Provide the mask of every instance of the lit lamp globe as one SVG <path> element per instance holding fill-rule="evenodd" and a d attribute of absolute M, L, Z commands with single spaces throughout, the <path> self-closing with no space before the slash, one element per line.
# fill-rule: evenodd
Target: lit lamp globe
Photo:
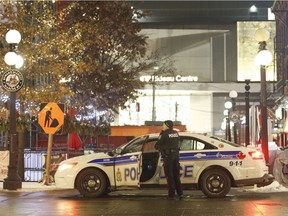
<path fill-rule="evenodd" d="M 12 44 L 18 44 L 21 40 L 21 33 L 20 35 L 19 31 L 15 30 L 9 30 L 6 34 L 5 38 L 7 42 L 7 43 Z"/>
<path fill-rule="evenodd" d="M 229 92 L 229 97 L 232 98 L 236 98 L 238 95 L 237 91 L 233 90 Z"/>
<path fill-rule="evenodd" d="M 224 116 L 228 116 L 229 114 L 229 112 L 227 108 L 225 107 L 226 108 L 223 112 Z M 232 107 L 232 103 L 230 102 L 231 103 L 231 107 L 230 108 Z M 228 106 L 230 106 L 229 104 Z M 224 104 L 224 106 L 225 106 L 225 105 Z"/>
<path fill-rule="evenodd" d="M 268 31 L 265 29 L 257 29 L 255 32 L 255 37 L 258 42 L 261 42 L 266 41 L 270 38 L 270 34 L 269 31 Z"/>
<path fill-rule="evenodd" d="M 226 101 L 224 105 L 225 108 L 227 109 L 231 109 L 232 107 L 232 102 L 230 101 Z"/>
<path fill-rule="evenodd" d="M 10 66 L 12 66 L 16 64 L 17 62 L 17 54 L 14 52 L 9 52 L 5 54 L 4 59 L 5 63 Z"/>
<path fill-rule="evenodd" d="M 255 60 L 256 67 L 257 66 L 261 66 L 262 65 L 266 67 L 272 62 L 273 57 L 270 51 L 266 50 L 262 50 L 256 55 Z"/>
<path fill-rule="evenodd" d="M 256 66 L 268 66 L 272 61 L 273 57 L 271 53 L 268 50 L 264 49 L 260 51 L 255 58 L 255 62 Z M 255 37 L 258 42 L 263 42 L 267 41 L 270 37 L 270 32 L 265 29 L 257 29 L 255 33 Z"/>

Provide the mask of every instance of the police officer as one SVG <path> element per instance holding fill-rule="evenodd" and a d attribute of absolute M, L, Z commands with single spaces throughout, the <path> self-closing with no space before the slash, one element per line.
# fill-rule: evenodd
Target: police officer
<path fill-rule="evenodd" d="M 160 135 L 156 144 L 155 143 L 155 148 L 160 151 L 161 154 L 163 159 L 164 168 L 164 172 L 167 180 L 168 188 L 168 197 L 170 198 L 174 198 L 175 196 L 175 189 L 180 199 L 184 198 L 183 197 L 183 193 L 181 185 L 180 176 L 179 152 L 179 142 L 180 140 L 179 135 L 177 131 L 173 130 L 173 122 L 170 120 L 166 120 L 163 124 L 163 129 Z"/>

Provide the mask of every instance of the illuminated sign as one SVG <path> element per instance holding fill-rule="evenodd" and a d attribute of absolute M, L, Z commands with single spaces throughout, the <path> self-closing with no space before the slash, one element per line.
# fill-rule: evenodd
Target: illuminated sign
<path fill-rule="evenodd" d="M 177 75 L 175 76 L 157 76 L 145 75 L 140 77 L 140 81 L 145 82 L 194 82 L 198 81 L 198 77 L 196 76 L 190 76 L 192 75 L 186 76 Z"/>

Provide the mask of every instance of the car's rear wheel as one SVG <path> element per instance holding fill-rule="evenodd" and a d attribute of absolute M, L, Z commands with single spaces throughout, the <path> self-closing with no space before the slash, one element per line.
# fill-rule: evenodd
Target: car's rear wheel
<path fill-rule="evenodd" d="M 88 168 L 81 172 L 77 178 L 76 185 L 77 190 L 84 196 L 87 197 L 98 197 L 107 193 L 107 181 L 103 173 L 99 170 L 92 168 Z"/>
<path fill-rule="evenodd" d="M 226 196 L 229 191 L 230 191 L 231 187 L 231 181 L 227 173 L 224 171 L 220 169 L 210 169 L 205 172 L 202 176 L 200 180 L 200 186 L 202 191 L 207 197 L 214 198 L 218 198 Z"/>

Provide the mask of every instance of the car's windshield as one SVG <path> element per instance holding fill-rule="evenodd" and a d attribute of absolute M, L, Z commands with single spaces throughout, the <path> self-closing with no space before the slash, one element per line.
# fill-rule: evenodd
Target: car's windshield
<path fill-rule="evenodd" d="M 147 136 L 141 136 L 143 137 L 138 137 L 131 142 L 128 142 L 130 143 L 123 148 L 125 149 L 122 149 L 122 154 L 128 153 L 137 152 L 141 151 L 144 143 L 147 138 Z"/>
<path fill-rule="evenodd" d="M 210 138 L 220 141 L 235 147 L 240 147 L 242 146 L 235 143 L 229 141 L 216 136 L 210 136 Z"/>
<path fill-rule="evenodd" d="M 145 137 L 137 137 L 133 139 L 127 143 L 124 144 L 116 148 L 114 151 L 117 149 L 121 149 L 122 154 L 124 149 L 125 149 L 126 154 L 129 150 L 128 149 L 132 148 L 134 145 L 134 143 L 139 143 L 141 140 L 141 144 L 143 144 L 143 140 L 147 138 Z"/>

